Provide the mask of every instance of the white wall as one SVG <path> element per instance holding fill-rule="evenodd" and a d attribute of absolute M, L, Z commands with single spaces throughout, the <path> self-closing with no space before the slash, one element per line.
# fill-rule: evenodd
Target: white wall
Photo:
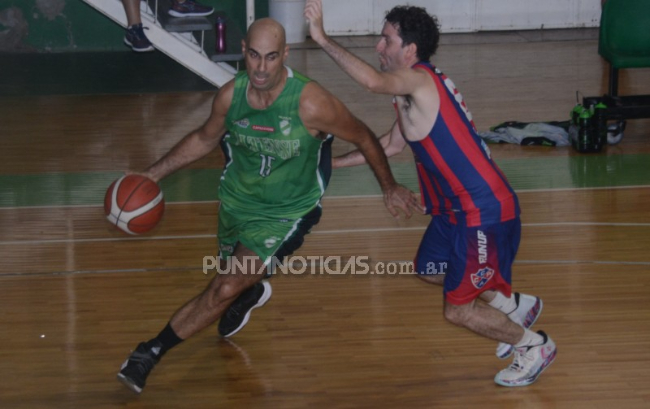
<path fill-rule="evenodd" d="M 507 30 L 553 28 L 595 27 L 599 26 L 601 0 L 406 0 L 402 1 L 388 0 L 323 0 L 326 32 L 333 35 L 363 35 L 380 33 L 386 11 L 397 5 L 407 4 L 425 7 L 429 13 L 435 14 L 440 22 L 442 32 L 471 32 L 489 30 Z"/>

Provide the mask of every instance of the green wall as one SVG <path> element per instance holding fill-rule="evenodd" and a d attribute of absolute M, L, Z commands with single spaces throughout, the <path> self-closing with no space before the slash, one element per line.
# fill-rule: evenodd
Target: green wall
<path fill-rule="evenodd" d="M 0 0 L 0 52 L 62 52 L 85 51 L 125 51 L 126 49 L 122 44 L 123 29 L 117 24 L 80 0 Z M 246 2 L 241 0 L 203 0 L 204 4 L 213 6 L 218 10 L 225 11 L 236 22 L 240 25 L 241 30 L 245 31 Z M 255 0 L 256 18 L 268 16 L 268 0 Z"/>

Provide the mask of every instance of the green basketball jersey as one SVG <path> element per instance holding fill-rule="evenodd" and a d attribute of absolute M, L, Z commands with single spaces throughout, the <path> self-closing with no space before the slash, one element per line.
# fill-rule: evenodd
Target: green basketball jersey
<path fill-rule="evenodd" d="M 328 137 L 325 141 L 311 136 L 299 117 L 299 104 L 301 92 L 309 79 L 287 67 L 288 77 L 284 89 L 268 109 L 260 110 L 250 107 L 247 100 L 247 89 L 249 85 L 249 78 L 245 72 L 237 73 L 232 103 L 226 117 L 227 132 L 221 143 L 226 159 L 219 189 L 219 196 L 223 205 L 232 210 L 240 210 L 244 213 L 277 219 L 298 219 L 318 205 L 327 185 L 331 171 L 331 157 L 330 148 L 332 137 Z"/>

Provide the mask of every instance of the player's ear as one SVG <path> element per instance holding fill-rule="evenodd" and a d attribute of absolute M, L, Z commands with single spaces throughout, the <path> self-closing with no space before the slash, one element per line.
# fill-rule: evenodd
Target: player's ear
<path fill-rule="evenodd" d="M 413 56 L 415 56 L 417 59 L 417 46 L 415 43 L 411 43 L 406 46 L 407 50 L 407 59 Z"/>

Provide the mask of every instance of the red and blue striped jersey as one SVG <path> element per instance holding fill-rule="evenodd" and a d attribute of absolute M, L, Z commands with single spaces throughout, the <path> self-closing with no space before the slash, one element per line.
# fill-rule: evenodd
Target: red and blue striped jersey
<path fill-rule="evenodd" d="M 414 151 L 422 199 L 428 214 L 447 214 L 455 224 L 462 217 L 468 227 L 511 220 L 519 216 L 520 210 L 517 196 L 500 169 L 491 158 L 489 149 L 477 133 L 469 111 L 452 81 L 433 65 L 423 62 L 413 66 L 425 68 L 433 79 L 440 97 L 440 109 L 432 129 L 424 139 L 415 142 L 406 140 Z"/>

